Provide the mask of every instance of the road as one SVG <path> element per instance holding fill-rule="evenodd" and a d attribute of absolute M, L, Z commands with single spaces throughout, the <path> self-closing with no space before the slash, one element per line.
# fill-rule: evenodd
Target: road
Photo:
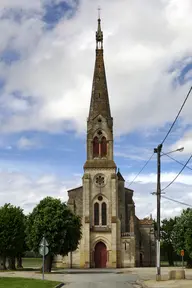
<path fill-rule="evenodd" d="M 57 281 L 65 283 L 64 287 L 69 288 L 126 288 L 141 288 L 141 286 L 137 284 L 137 280 L 139 279 L 139 275 L 136 273 L 132 274 L 131 271 L 126 272 L 125 274 L 116 272 L 117 270 L 94 271 L 89 269 L 88 271 L 81 271 L 75 270 L 71 272 L 65 271 L 67 270 L 56 271 L 50 274 L 45 274 L 45 279 L 48 280 Z M 42 279 L 42 275 L 33 271 L 26 271 L 28 272 L 20 271 L 8 271 L 6 272 L 1 272 L 1 277 L 22 277 L 27 278 Z"/>
<path fill-rule="evenodd" d="M 57 281 L 65 283 L 64 287 L 69 288 L 132 288 L 141 288 L 141 285 L 137 284 L 137 280 L 154 280 L 156 277 L 156 267 L 147 267 L 145 268 L 134 268 L 98 270 L 92 269 L 71 269 L 67 270 L 67 269 L 56 270 L 49 274 L 45 274 L 45 279 L 48 280 Z M 38 279 L 42 279 L 42 274 L 38 273 L 35 271 L 8 271 L 2 272 L 0 274 L 1 277 L 20 277 Z M 173 270 L 182 269 L 178 267 L 162 267 L 161 271 L 163 276 L 167 277 L 168 271 Z M 192 269 L 185 269 L 186 279 L 192 279 Z"/>
<path fill-rule="evenodd" d="M 86 274 L 70 274 L 64 275 L 64 281 L 67 285 L 63 287 L 74 288 L 126 288 L 139 288 L 142 287 L 135 283 L 137 282 L 138 277 L 137 275 L 125 274 L 105 273 L 101 273 L 93 274 L 90 273 Z"/>

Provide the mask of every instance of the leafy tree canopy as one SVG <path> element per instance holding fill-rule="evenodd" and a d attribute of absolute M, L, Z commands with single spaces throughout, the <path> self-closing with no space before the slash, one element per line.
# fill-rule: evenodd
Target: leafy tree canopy
<path fill-rule="evenodd" d="M 184 209 L 180 217 L 177 217 L 176 223 L 173 230 L 172 237 L 173 245 L 175 250 L 179 255 L 180 253 L 180 251 L 184 249 L 187 255 L 191 260 L 192 258 L 192 209 L 189 208 L 185 210 Z"/>
<path fill-rule="evenodd" d="M 176 222 L 176 217 L 174 218 L 166 219 L 162 220 L 161 225 L 161 246 L 165 253 L 166 253 L 168 261 L 170 266 L 174 266 L 174 259 L 173 261 L 174 253 L 173 242 L 172 238 L 172 234 L 174 227 L 174 226 Z"/>
<path fill-rule="evenodd" d="M 27 235 L 27 242 L 30 248 L 37 252 L 38 252 L 40 242 L 44 234 L 49 244 L 49 250 L 51 255 L 67 255 L 69 251 L 73 251 L 77 249 L 78 244 L 81 237 L 81 219 L 77 216 L 72 213 L 65 203 L 62 203 L 60 199 L 55 199 L 51 197 L 46 197 L 33 209 L 32 213 L 28 216 Z"/>
<path fill-rule="evenodd" d="M 23 211 L 20 207 L 16 207 L 9 204 L 5 204 L 4 206 L 0 208 L 0 255 L 11 257 L 15 257 L 18 253 L 23 253 L 25 248 L 25 217 L 23 213 Z"/>
<path fill-rule="evenodd" d="M 175 223 L 176 225 L 176 219 L 178 218 L 174 217 L 176 218 L 171 219 L 173 218 L 167 219 L 163 219 L 161 223 L 162 223 L 161 226 L 161 238 L 165 247 L 166 246 L 172 245 L 172 234 L 174 227 Z"/>

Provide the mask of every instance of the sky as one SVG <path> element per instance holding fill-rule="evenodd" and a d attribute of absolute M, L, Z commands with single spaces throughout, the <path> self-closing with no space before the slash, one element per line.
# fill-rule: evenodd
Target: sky
<path fill-rule="evenodd" d="M 95 32 L 97 25 L 97 7 L 101 7 L 102 28 L 104 35 L 104 55 L 111 109 L 114 122 L 114 153 L 115 161 L 126 181 L 126 186 L 134 190 L 134 198 L 137 216 L 141 218 L 151 215 L 156 218 L 156 197 L 151 194 L 156 188 L 156 154 L 132 185 L 132 181 L 152 154 L 155 147 L 162 142 L 185 98 L 192 84 L 192 16 L 192 0 L 145 0 L 145 6 L 142 0 L 37 0 L 30 1 L 22 0 L 1 0 L 0 7 L 0 205 L 9 202 L 23 208 L 25 213 L 29 213 L 41 199 L 47 196 L 58 197 L 67 202 L 67 190 L 82 185 L 83 165 L 86 159 L 86 121 L 89 109 L 95 56 Z M 175 126 L 163 145 L 163 153 L 165 153 L 184 146 L 184 151 L 170 155 L 184 164 L 192 153 L 192 95 L 190 95 Z M 166 196 L 192 205 L 192 163 L 188 162 L 188 166 L 170 187 L 165 192 Z M 162 159 L 162 188 L 169 184 L 181 169 L 181 165 L 164 155 Z M 186 206 L 162 198 L 161 218 L 178 216 Z"/>

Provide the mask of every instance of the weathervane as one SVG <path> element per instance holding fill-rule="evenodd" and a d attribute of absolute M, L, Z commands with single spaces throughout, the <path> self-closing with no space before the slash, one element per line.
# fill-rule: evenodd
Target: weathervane
<path fill-rule="evenodd" d="M 98 10 L 98 19 L 100 19 L 101 9 L 99 5 Z"/>

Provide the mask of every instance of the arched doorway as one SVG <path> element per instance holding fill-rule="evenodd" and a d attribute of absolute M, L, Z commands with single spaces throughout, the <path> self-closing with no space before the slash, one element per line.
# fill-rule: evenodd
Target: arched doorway
<path fill-rule="evenodd" d="M 102 242 L 98 242 L 95 247 L 94 256 L 95 268 L 106 268 L 107 258 L 107 250 L 106 245 Z"/>

